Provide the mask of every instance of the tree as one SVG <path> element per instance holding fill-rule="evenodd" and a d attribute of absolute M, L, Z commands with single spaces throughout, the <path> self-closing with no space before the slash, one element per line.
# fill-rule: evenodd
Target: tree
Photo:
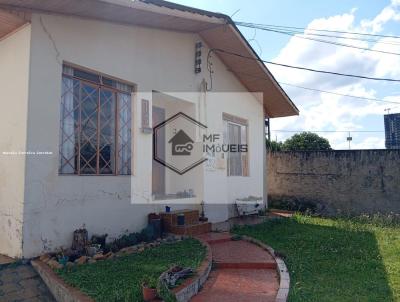
<path fill-rule="evenodd" d="M 283 149 L 283 143 L 281 142 L 271 141 L 267 139 L 266 142 L 266 144 L 267 150 L 274 151 L 282 151 Z"/>
<path fill-rule="evenodd" d="M 283 151 L 307 151 L 332 150 L 332 149 L 328 140 L 320 136 L 315 133 L 309 132 L 301 132 L 303 133 L 293 135 L 292 137 L 286 140 L 283 144 Z"/>

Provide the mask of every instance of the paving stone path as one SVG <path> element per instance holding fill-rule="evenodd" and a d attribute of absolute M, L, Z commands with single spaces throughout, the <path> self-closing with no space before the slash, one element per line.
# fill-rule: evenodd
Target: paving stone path
<path fill-rule="evenodd" d="M 56 302 L 48 290 L 46 286 L 42 281 L 40 277 L 29 264 L 21 264 L 19 265 L 14 264 L 6 266 L 0 266 L 0 302 Z"/>
<path fill-rule="evenodd" d="M 213 261 L 215 265 L 201 291 L 191 299 L 191 302 L 229 302 L 233 301 L 238 302 L 275 302 L 279 287 L 278 274 L 276 270 L 276 263 L 272 256 L 266 251 L 255 245 L 243 240 L 232 241 L 229 233 L 209 233 L 197 236 L 210 244 L 213 255 Z"/>

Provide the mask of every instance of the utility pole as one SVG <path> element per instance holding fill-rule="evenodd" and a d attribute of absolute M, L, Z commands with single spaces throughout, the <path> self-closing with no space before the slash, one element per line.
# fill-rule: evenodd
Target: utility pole
<path fill-rule="evenodd" d="M 349 144 L 349 151 L 351 148 L 351 143 L 352 139 L 350 131 L 348 134 L 347 140 Z"/>

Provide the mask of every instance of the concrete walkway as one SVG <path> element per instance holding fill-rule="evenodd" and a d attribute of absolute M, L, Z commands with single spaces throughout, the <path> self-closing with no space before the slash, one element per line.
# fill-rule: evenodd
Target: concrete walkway
<path fill-rule="evenodd" d="M 197 236 L 210 244 L 212 250 L 215 267 L 210 274 L 208 279 L 199 294 L 192 298 L 191 302 L 220 302 L 229 301 L 246 302 L 251 301 L 256 302 L 261 301 L 266 302 L 275 300 L 279 287 L 278 273 L 276 271 L 276 263 L 273 258 L 268 252 L 253 244 L 243 240 L 233 241 L 229 233 L 209 233 Z"/>
<path fill-rule="evenodd" d="M 0 265 L 0 302 L 54 302 L 56 302 L 39 276 L 29 264 L 12 264 L 7 266 Z"/>
<path fill-rule="evenodd" d="M 14 259 L 4 255 L 0 254 L 0 268 L 3 265 L 14 263 L 15 261 Z"/>

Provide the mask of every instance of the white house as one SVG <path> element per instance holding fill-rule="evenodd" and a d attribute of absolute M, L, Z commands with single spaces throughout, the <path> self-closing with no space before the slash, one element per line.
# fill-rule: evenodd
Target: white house
<path fill-rule="evenodd" d="M 299 114 L 297 109 L 228 16 L 182 6 L 158 0 L 36 0 L 22 1 L 0 0 L 0 84 L 2 109 L 0 115 L 0 253 L 15 257 L 32 257 L 61 246 L 70 246 L 73 231 L 85 225 L 89 232 L 115 237 L 127 230 L 136 232 L 145 226 L 148 213 L 164 211 L 165 206 L 200 209 L 203 200 L 206 216 L 213 222 L 224 221 L 234 214 L 230 205 L 238 198 L 261 195 L 266 203 L 264 119 Z M 181 175 L 153 159 L 153 136 L 150 128 L 181 112 L 208 128 L 187 131 L 196 147 L 202 146 L 203 134 L 216 134 L 227 144 L 247 144 L 247 152 L 208 153 L 206 161 Z M 158 150 L 168 159 L 167 151 L 172 129 L 166 129 L 158 142 Z"/>

